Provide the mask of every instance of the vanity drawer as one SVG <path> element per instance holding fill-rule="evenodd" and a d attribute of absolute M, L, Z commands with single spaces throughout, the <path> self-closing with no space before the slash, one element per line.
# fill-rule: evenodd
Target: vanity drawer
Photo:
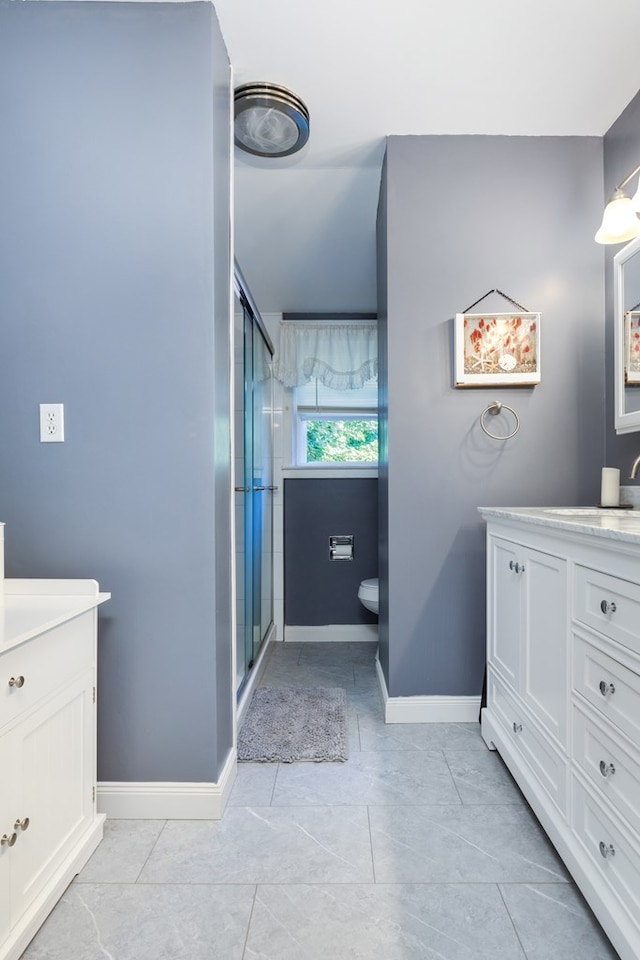
<path fill-rule="evenodd" d="M 567 808 L 567 762 L 545 738 L 539 731 L 527 712 L 509 692 L 500 680 L 490 671 L 488 675 L 488 705 L 490 710 L 506 732 L 505 738 L 520 754 L 546 792 L 564 816 Z"/>
<path fill-rule="evenodd" d="M 0 657 L 0 728 L 36 705 L 39 701 L 52 693 L 59 687 L 92 666 L 94 654 L 94 611 L 90 611 L 25 642 Z M 23 678 L 23 685 L 10 684 L 10 680 L 18 681 Z"/>
<path fill-rule="evenodd" d="M 572 824 L 574 833 L 599 875 L 630 914 L 637 928 L 640 912 L 640 848 L 624 828 L 603 809 L 589 790 L 574 776 L 572 783 Z"/>
<path fill-rule="evenodd" d="M 574 632 L 573 638 L 574 650 L 574 689 L 593 705 L 597 711 L 603 715 L 635 743 L 640 743 L 640 676 L 621 664 Z"/>
<path fill-rule="evenodd" d="M 640 586 L 635 583 L 617 578 L 592 569 L 577 565 L 575 569 L 574 590 L 574 616 L 578 620 L 618 642 L 640 655 Z"/>
<path fill-rule="evenodd" d="M 583 774 L 594 786 L 619 812 L 640 835 L 640 754 L 623 745 L 620 739 L 607 731 L 602 722 L 598 722 L 580 706 L 573 705 L 573 757 Z"/>

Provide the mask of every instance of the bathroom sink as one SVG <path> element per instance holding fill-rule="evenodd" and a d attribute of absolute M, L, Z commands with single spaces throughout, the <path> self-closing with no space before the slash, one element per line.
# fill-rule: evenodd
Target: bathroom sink
<path fill-rule="evenodd" d="M 632 510 L 601 507 L 567 507 L 565 508 L 543 508 L 543 512 L 551 515 L 571 517 L 597 517 L 608 516 L 628 519 L 633 514 Z"/>

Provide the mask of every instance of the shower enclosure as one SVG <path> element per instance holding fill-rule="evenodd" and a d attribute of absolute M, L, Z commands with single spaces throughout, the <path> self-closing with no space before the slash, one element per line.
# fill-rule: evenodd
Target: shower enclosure
<path fill-rule="evenodd" d="M 235 273 L 234 348 L 235 358 L 235 484 L 237 609 L 236 616 L 236 690 L 240 694 L 256 661 L 260 649 L 273 627 L 273 436 L 273 384 L 271 376 L 272 343 L 240 270 L 236 264 Z"/>

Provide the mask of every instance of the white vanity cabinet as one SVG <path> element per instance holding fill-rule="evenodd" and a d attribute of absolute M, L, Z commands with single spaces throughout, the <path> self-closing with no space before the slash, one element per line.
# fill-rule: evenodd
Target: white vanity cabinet
<path fill-rule="evenodd" d="M 491 585 L 488 597 L 488 700 L 493 714 L 529 766 L 540 787 L 564 816 L 567 802 L 567 773 L 562 753 L 566 745 L 569 695 L 567 679 L 568 664 L 566 639 L 567 619 L 567 563 L 563 558 L 498 535 L 488 535 L 489 581 Z"/>
<path fill-rule="evenodd" d="M 7 581 L 0 607 L 0 923 L 0 960 L 17 960 L 74 875 L 84 864 L 102 838 L 103 816 L 96 814 L 95 797 L 96 773 L 96 654 L 97 606 L 110 596 L 99 593 L 96 581 Z"/>
<path fill-rule="evenodd" d="M 487 524 L 487 703 L 482 712 L 482 735 L 489 746 L 497 748 L 623 960 L 640 958 L 640 516 L 562 517 L 543 510 L 481 508 Z"/>

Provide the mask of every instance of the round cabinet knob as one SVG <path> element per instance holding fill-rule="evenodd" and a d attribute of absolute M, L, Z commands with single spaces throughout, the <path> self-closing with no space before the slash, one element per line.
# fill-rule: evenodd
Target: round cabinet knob
<path fill-rule="evenodd" d="M 0 839 L 0 846 L 7 846 L 12 847 L 15 843 L 17 839 L 17 835 L 14 831 L 11 835 L 4 834 Z"/>
<path fill-rule="evenodd" d="M 615 767 L 613 763 L 601 760 L 599 764 L 599 769 L 602 776 L 606 778 L 615 774 Z"/>
<path fill-rule="evenodd" d="M 514 570 L 516 565 L 515 561 L 514 560 L 510 560 L 509 563 L 509 569 Z"/>
<path fill-rule="evenodd" d="M 603 680 L 599 682 L 599 690 L 602 696 L 605 697 L 608 695 L 613 695 L 615 692 L 615 685 L 611 682 L 607 682 Z"/>
<path fill-rule="evenodd" d="M 30 824 L 30 818 L 26 816 L 23 820 L 17 819 L 14 825 L 14 831 L 19 829 L 23 831 L 27 830 Z"/>
<path fill-rule="evenodd" d="M 613 601 L 602 600 L 600 604 L 600 608 L 603 614 L 615 613 L 617 608 L 616 603 Z"/>
<path fill-rule="evenodd" d="M 603 858 L 607 859 L 607 858 L 615 856 L 615 847 L 611 844 L 607 844 L 606 845 L 604 841 L 600 841 L 599 846 L 599 851 Z"/>
<path fill-rule="evenodd" d="M 514 722 L 513 725 L 513 729 L 514 733 L 518 734 L 518 733 L 522 732 L 522 724 L 520 723 Z"/>
<path fill-rule="evenodd" d="M 21 688 L 24 684 L 26 679 L 21 675 L 17 677 L 11 677 L 8 682 L 8 685 L 11 687 Z"/>

